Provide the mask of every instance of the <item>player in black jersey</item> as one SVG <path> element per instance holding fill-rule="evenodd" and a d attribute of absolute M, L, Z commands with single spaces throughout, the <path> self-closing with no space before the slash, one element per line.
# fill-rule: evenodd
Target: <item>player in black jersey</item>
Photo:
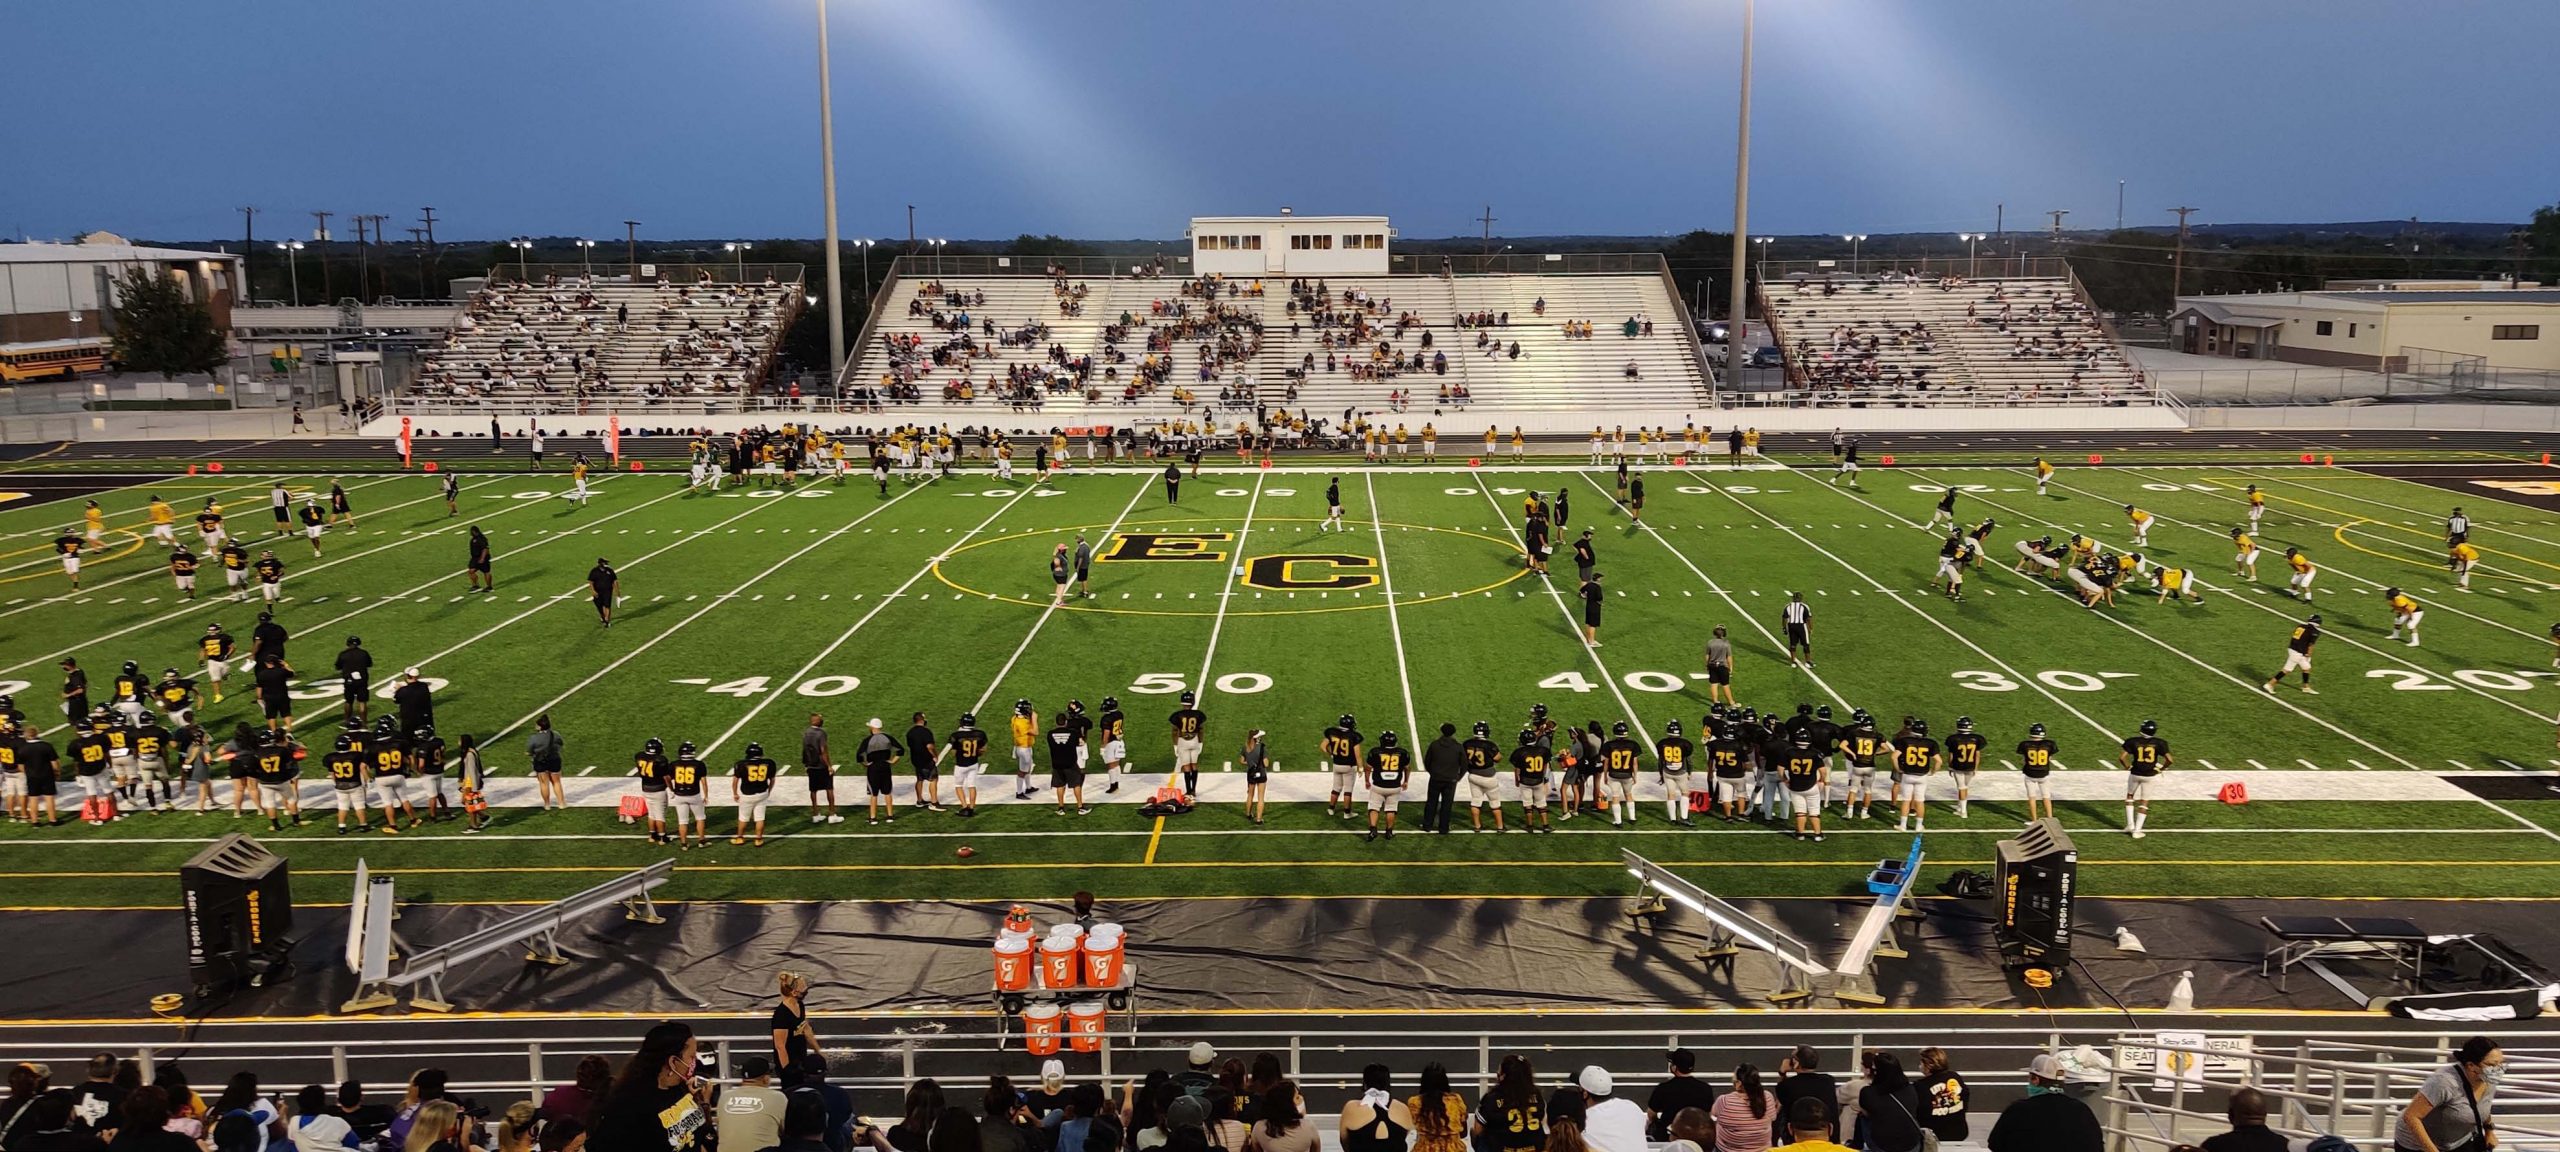
<path fill-rule="evenodd" d="M 964 818 L 974 817 L 977 809 L 979 781 L 984 771 L 984 764 L 991 742 L 989 735 L 978 727 L 974 713 L 962 713 L 958 720 L 958 726 L 949 735 L 948 748 L 953 758 L 954 801 L 959 805 L 958 814 Z"/>
<path fill-rule="evenodd" d="M 1931 775 L 1944 764 L 1936 741 L 1929 737 L 1926 721 L 1914 718 L 1892 743 L 1895 768 L 1892 794 L 1898 810 L 1897 831 L 1910 831 L 1916 819 L 1919 831 L 1925 832 L 1925 815 Z"/>
<path fill-rule="evenodd" d="M 1552 818 L 1548 808 L 1553 756 L 1552 750 L 1535 729 L 1524 727 L 1519 734 L 1519 742 L 1508 758 L 1524 805 L 1523 828 L 1531 833 L 1548 833 L 1552 831 Z"/>
<path fill-rule="evenodd" d="M 1689 814 L 1690 783 L 1695 747 L 1683 734 L 1681 722 L 1673 718 L 1665 723 L 1664 734 L 1655 744 L 1657 771 L 1666 789 L 1666 819 L 1682 827 L 1694 826 Z"/>
<path fill-rule="evenodd" d="M 1847 781 L 1844 786 L 1844 815 L 1856 819 L 1866 818 L 1872 806 L 1874 779 L 1880 758 L 1888 753 L 1887 742 L 1877 729 L 1873 717 L 1863 709 L 1855 709 L 1849 726 L 1841 731 L 1836 742 L 1846 764 Z"/>
<path fill-rule="evenodd" d="M 1796 840 L 1823 841 L 1822 820 L 1827 792 L 1828 756 L 1811 746 L 1809 735 L 1799 734 L 1786 740 L 1784 753 L 1778 762 L 1785 784 Z"/>
<path fill-rule="evenodd" d="M 2016 749 L 2022 774 L 2027 811 L 2027 819 L 2031 822 L 2039 818 L 2050 819 L 2054 817 L 2049 778 L 2057 764 L 2058 746 L 2048 737 L 2046 727 L 2040 723 L 2033 723 Z"/>
<path fill-rule="evenodd" d="M 766 755 L 760 743 L 750 741 L 742 750 L 742 755 L 732 768 L 732 799 L 738 810 L 738 826 L 730 841 L 733 846 L 747 844 L 748 831 L 752 826 L 754 847 L 765 845 L 765 810 L 778 774 L 776 762 Z"/>
<path fill-rule="evenodd" d="M 1181 779 L 1182 793 L 1186 800 L 1196 799 L 1198 792 L 1198 764 L 1205 739 L 1206 715 L 1196 707 L 1197 694 L 1186 689 L 1179 698 L 1180 707 L 1168 717 L 1174 769 Z M 1106 700 L 1107 708 L 1113 701 Z"/>
<path fill-rule="evenodd" d="M 1467 788 L 1472 831 L 1483 833 L 1483 813 L 1490 808 L 1494 818 L 1494 833 L 1506 831 L 1500 797 L 1499 770 L 1503 762 L 1503 752 L 1489 737 L 1490 724 L 1479 721 L 1473 725 L 1470 737 L 1460 745 L 1460 762 L 1466 774 L 1462 782 Z"/>
<path fill-rule="evenodd" d="M 1354 785 L 1361 767 L 1363 738 L 1351 713 L 1343 713 L 1336 724 L 1325 729 L 1320 739 L 1320 753 L 1331 774 L 1327 813 L 1348 820 L 1353 816 Z"/>
<path fill-rule="evenodd" d="M 666 765 L 669 803 L 674 815 L 673 838 L 680 851 L 707 844 L 706 805 L 704 795 L 708 771 L 694 744 L 686 741 L 679 744 L 675 757 Z"/>
<path fill-rule="evenodd" d="M 2311 684 L 2312 650 L 2322 635 L 2322 615 L 2315 613 L 2310 615 L 2293 629 L 2289 638 L 2285 659 L 2278 673 L 2266 682 L 2263 689 L 2271 693 L 2282 683 L 2285 674 L 2300 671 L 2302 691 L 2307 694 L 2318 694 Z"/>
<path fill-rule="evenodd" d="M 667 805 L 668 762 L 661 739 L 652 736 L 645 741 L 640 751 L 634 756 L 631 774 L 637 779 L 644 808 L 649 842 L 665 843 L 668 839 L 665 829 L 665 816 Z"/>
<path fill-rule="evenodd" d="M 1376 747 L 1369 750 L 1365 759 L 1368 793 L 1366 801 L 1369 827 L 1363 839 L 1373 841 L 1380 837 L 1379 816 L 1382 811 L 1385 815 L 1384 836 L 1392 839 L 1398 805 L 1411 773 L 1412 761 L 1410 753 L 1399 745 L 1397 734 L 1392 730 L 1381 731 Z"/>
<path fill-rule="evenodd" d="M 1102 710 L 1097 723 L 1100 756 L 1106 768 L 1106 794 L 1118 791 L 1121 773 L 1127 758 L 1125 739 L 1126 717 L 1116 696 L 1105 696 L 1101 703 Z"/>
<path fill-rule="evenodd" d="M 371 831 L 365 791 L 366 760 L 363 752 L 355 750 L 353 738 L 343 733 L 335 738 L 332 751 L 324 757 L 324 770 L 331 783 L 335 808 L 336 833 L 343 834 L 348 831 L 348 816 L 352 811 L 358 830 Z"/>
<path fill-rule="evenodd" d="M 1610 738 L 1599 745 L 1596 767 L 1601 780 L 1602 796 L 1611 814 L 1613 828 L 1635 822 L 1636 812 L 1634 796 L 1637 777 L 1644 754 L 1643 746 L 1629 736 L 1629 726 L 1621 720 L 1613 725 Z"/>
<path fill-rule="evenodd" d="M 1945 741 L 1945 760 L 1950 775 L 1954 780 L 1957 792 L 1956 815 L 1959 819 L 1969 818 L 1969 802 L 1970 790 L 1983 762 L 1987 741 L 1975 728 L 1971 717 L 1958 717 L 1954 731 Z"/>
<path fill-rule="evenodd" d="M 2158 736 L 2157 720 L 2144 720 L 2138 735 L 2124 740 L 2120 754 L 2120 763 L 2128 772 L 2128 787 L 2126 799 L 2126 827 L 2132 839 L 2144 838 L 2147 820 L 2149 793 L 2153 781 L 2174 762 L 2168 743 Z"/>

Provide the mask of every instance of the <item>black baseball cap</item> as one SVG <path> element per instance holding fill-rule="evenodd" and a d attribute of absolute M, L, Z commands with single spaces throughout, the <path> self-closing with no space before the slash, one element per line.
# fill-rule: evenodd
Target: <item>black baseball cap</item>
<path fill-rule="evenodd" d="M 1666 1059 L 1670 1066 L 1684 1074 L 1695 1070 L 1695 1055 L 1691 1050 L 1684 1048 L 1676 1048 L 1666 1052 Z"/>

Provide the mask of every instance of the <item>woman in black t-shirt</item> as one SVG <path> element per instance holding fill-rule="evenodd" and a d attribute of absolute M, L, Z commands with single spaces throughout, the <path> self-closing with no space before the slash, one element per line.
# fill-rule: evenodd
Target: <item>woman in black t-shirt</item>
<path fill-rule="evenodd" d="M 770 1026 L 777 1065 L 783 1069 L 786 1081 L 794 1080 L 802 1056 L 818 1047 L 817 1037 L 808 1021 L 804 999 L 810 983 L 805 976 L 795 971 L 784 971 L 777 977 L 780 999 L 772 1013 Z"/>
<path fill-rule="evenodd" d="M 709 1116 L 703 1102 L 708 1090 L 696 1087 L 697 1040 L 688 1025 L 670 1021 L 649 1029 L 635 1054 L 625 1063 L 610 1091 L 598 1106 L 589 1127 L 587 1147 L 600 1150 L 641 1149 L 692 1152 L 701 1146 Z"/>
<path fill-rule="evenodd" d="M 1541 1150 L 1546 1144 L 1546 1120 L 1531 1064 L 1525 1056 L 1514 1054 L 1504 1056 L 1494 1087 L 1482 1099 L 1474 1122 L 1475 1133 L 1482 1138 L 1479 1146 L 1499 1150 Z"/>

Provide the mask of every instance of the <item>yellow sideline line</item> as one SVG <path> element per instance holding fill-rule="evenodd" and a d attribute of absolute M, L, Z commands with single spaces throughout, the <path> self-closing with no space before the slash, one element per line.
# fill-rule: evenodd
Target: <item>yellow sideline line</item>
<path fill-rule="evenodd" d="M 2498 896 L 2290 895 L 2230 894 L 2098 894 L 2089 898 L 2119 901 L 2175 901 L 2256 900 L 2334 903 L 2372 903 L 2395 902 L 2529 904 L 2560 903 L 2560 897 Z M 1461 894 L 1366 893 L 1183 894 L 1186 901 L 1301 900 L 1336 900 L 1537 901 L 1619 899 L 1624 897 L 1586 893 Z M 989 904 L 985 898 L 866 898 L 744 898 L 654 901 L 659 906 L 687 907 L 843 905 Z M 116 912 L 170 912 L 182 910 L 179 904 L 153 905 L 0 905 L 0 912 L 47 913 Z M 459 900 L 434 902 L 431 907 L 541 907 L 554 902 L 542 900 Z M 1846 893 L 1742 896 L 1736 898 L 1770 902 L 1841 902 L 1852 897 Z M 347 908 L 344 902 L 296 903 L 299 909 L 321 910 Z M 1914 895 L 1915 899 L 1955 901 L 1959 898 L 1934 895 Z"/>
<path fill-rule="evenodd" d="M 1155 820 L 1146 848 L 1143 863 L 1151 865 L 1155 863 L 1159 846 L 1165 829 L 1166 817 L 1159 815 Z"/>

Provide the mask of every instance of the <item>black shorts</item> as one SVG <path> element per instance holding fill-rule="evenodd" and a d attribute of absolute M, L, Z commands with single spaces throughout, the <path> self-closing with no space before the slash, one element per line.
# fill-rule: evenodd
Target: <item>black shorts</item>
<path fill-rule="evenodd" d="M 1584 615 L 1584 622 L 1586 626 L 1593 627 L 1599 626 L 1601 622 L 1602 610 L 1597 606 L 1587 606 Z"/>
<path fill-rule="evenodd" d="M 44 798 L 54 796 L 58 790 L 58 783 L 55 777 L 49 772 L 26 771 L 25 776 L 26 794 L 31 798 Z"/>
<path fill-rule="evenodd" d="M 810 765 L 805 768 L 810 793 L 831 792 L 833 787 L 833 771 L 831 766 L 819 765 Z"/>
<path fill-rule="evenodd" d="M 245 758 L 235 758 L 227 763 L 225 774 L 227 778 L 236 781 L 244 781 L 251 777 L 251 767 Z"/>
<path fill-rule="evenodd" d="M 280 719 L 289 718 L 292 714 L 292 703 L 289 697 L 269 698 L 261 697 L 262 715 L 267 719 Z"/>
<path fill-rule="evenodd" d="M 363 683 L 356 681 L 342 681 L 342 693 L 345 700 L 350 703 L 361 703 L 366 695 L 366 687 Z"/>
<path fill-rule="evenodd" d="M 1050 787 L 1055 788 L 1077 788 L 1083 786 L 1085 774 L 1081 769 L 1071 766 L 1053 766 L 1050 775 Z"/>
<path fill-rule="evenodd" d="M 1809 633 L 1807 628 L 1801 625 L 1787 625 L 1785 629 L 1787 641 L 1790 647 L 1809 647 Z"/>
<path fill-rule="evenodd" d="M 928 758 L 913 758 L 913 775 L 918 782 L 938 780 L 940 774 L 938 761 Z"/>
<path fill-rule="evenodd" d="M 1731 685 L 1731 665 L 1711 664 L 1706 668 L 1708 681 L 1712 685 Z"/>
<path fill-rule="evenodd" d="M 1080 583 L 1085 582 L 1089 582 L 1089 568 L 1080 565 L 1075 571 L 1075 580 Z"/>
<path fill-rule="evenodd" d="M 894 775 L 892 767 L 886 763 L 867 765 L 865 771 L 867 794 L 876 797 L 890 796 L 894 788 Z"/>
<path fill-rule="evenodd" d="M 280 524 L 290 524 L 288 508 L 278 507 L 272 510 L 275 521 Z"/>
<path fill-rule="evenodd" d="M 484 574 L 488 574 L 491 570 L 491 562 L 487 559 L 473 559 L 468 562 L 467 567 L 468 571 Z"/>

